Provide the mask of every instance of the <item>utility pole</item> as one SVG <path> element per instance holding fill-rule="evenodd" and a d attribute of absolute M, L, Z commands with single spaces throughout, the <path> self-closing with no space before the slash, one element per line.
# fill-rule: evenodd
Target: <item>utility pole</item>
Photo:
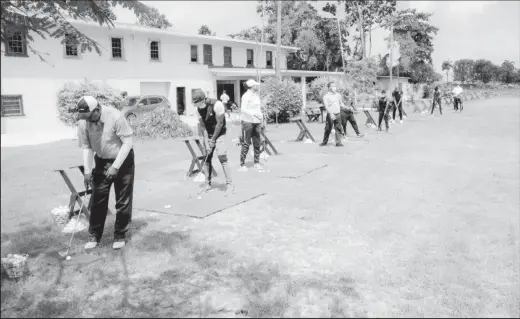
<path fill-rule="evenodd" d="M 281 57 L 280 59 L 281 49 L 281 18 L 282 4 L 281 0 L 277 0 L 277 37 L 276 68 L 276 76 L 279 81 L 283 80 L 282 79 L 280 69 L 280 63 Z"/>
<path fill-rule="evenodd" d="M 339 17 L 339 13 L 337 13 L 338 15 L 336 21 L 337 19 L 338 33 L 339 39 L 341 52 L 342 62 L 343 69 L 343 73 L 345 73 L 345 67 L 344 52 L 342 42 L 341 31 Z"/>
<path fill-rule="evenodd" d="M 393 18 L 392 18 L 390 27 L 391 31 L 390 38 L 390 61 L 389 72 L 390 76 L 389 91 L 392 92 L 392 77 L 393 59 L 393 36 Z"/>

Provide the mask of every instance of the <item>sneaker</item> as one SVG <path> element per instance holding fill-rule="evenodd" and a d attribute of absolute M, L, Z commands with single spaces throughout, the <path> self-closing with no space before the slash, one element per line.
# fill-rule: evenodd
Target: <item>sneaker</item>
<path fill-rule="evenodd" d="M 365 136 L 365 134 L 363 133 L 361 133 L 356 135 L 358 136 L 356 137 L 361 138 Z"/>
<path fill-rule="evenodd" d="M 345 146 L 341 143 L 336 143 L 336 147 L 342 147 Z"/>
<path fill-rule="evenodd" d="M 248 166 L 242 165 L 241 166 L 238 171 L 243 172 L 245 172 L 249 170 L 247 167 Z"/>
<path fill-rule="evenodd" d="M 99 242 L 95 237 L 91 236 L 90 235 L 89 240 L 86 244 L 84 248 L 86 250 L 90 250 L 96 248 L 99 244 Z"/>
<path fill-rule="evenodd" d="M 400 124 L 403 124 L 404 123 L 403 120 L 400 120 Z"/>
<path fill-rule="evenodd" d="M 235 194 L 235 189 L 233 185 L 231 184 L 227 184 L 224 196 L 227 197 L 232 195 Z"/>
<path fill-rule="evenodd" d="M 388 134 L 389 132 L 389 128 L 386 128 L 385 132 L 386 131 Z"/>
<path fill-rule="evenodd" d="M 323 142 L 318 145 L 320 146 L 326 146 L 327 144 L 328 143 L 323 143 Z"/>
<path fill-rule="evenodd" d="M 112 247 L 112 248 L 116 250 L 119 249 L 123 248 L 125 246 L 126 242 L 124 238 L 120 239 L 114 239 L 114 241 Z"/>
<path fill-rule="evenodd" d="M 255 163 L 254 165 L 254 169 L 259 170 L 257 171 L 262 171 L 264 170 L 263 166 L 259 163 Z"/>

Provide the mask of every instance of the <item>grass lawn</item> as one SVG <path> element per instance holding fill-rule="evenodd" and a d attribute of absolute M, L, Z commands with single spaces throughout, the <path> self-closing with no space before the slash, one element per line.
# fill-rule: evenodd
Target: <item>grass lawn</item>
<path fill-rule="evenodd" d="M 267 134 L 287 161 L 287 171 L 299 163 L 326 167 L 298 179 L 274 178 L 274 171 L 259 179 L 252 171 L 242 174 L 233 170 L 237 187 L 267 188 L 267 195 L 203 219 L 135 209 L 128 246 L 116 253 L 110 248 L 114 217 L 108 217 L 101 249 L 87 255 L 82 248 L 87 234 L 78 234 L 72 248 L 72 260 L 66 262 L 56 254 L 68 241 L 68 236 L 58 233 L 51 224 L 50 209 L 68 202 L 68 189 L 54 169 L 81 164 L 81 153 L 74 140 L 29 147 L 2 148 L 1 248 L 3 257 L 9 253 L 29 253 L 29 274 L 21 280 L 10 280 L 1 272 L 1 317 L 327 317 L 518 317 L 520 313 L 519 225 L 520 189 L 519 173 L 520 114 L 518 97 L 509 96 L 465 103 L 464 113 L 451 113 L 448 106 L 443 116 L 430 117 L 412 113 L 403 125 L 392 125 L 390 134 L 380 134 L 363 126 L 364 114 L 356 115 L 362 131 L 369 133 L 365 142 L 348 141 L 343 149 L 291 143 L 298 133 L 295 123 L 269 127 Z M 183 178 L 190 161 L 185 145 L 172 141 L 137 142 L 136 149 L 136 184 L 167 179 L 174 189 L 164 189 L 164 195 L 172 205 L 196 184 Z M 322 140 L 323 124 L 308 124 L 315 138 Z M 232 167 L 238 168 L 238 147 L 230 148 Z M 236 126 L 227 138 L 238 136 Z M 81 180 L 78 174 L 73 180 L 80 186 Z"/>

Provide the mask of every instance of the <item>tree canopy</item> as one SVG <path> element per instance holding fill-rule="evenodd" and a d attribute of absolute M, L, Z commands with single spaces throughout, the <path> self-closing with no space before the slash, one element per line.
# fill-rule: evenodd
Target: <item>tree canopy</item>
<path fill-rule="evenodd" d="M 201 35 L 215 36 L 216 34 L 217 33 L 212 33 L 211 29 L 206 25 L 202 25 L 198 30 L 198 34 Z"/>
<path fill-rule="evenodd" d="M 169 21 L 165 15 L 160 13 L 159 10 L 153 7 L 149 7 L 149 11 L 147 15 L 140 15 L 139 18 L 138 23 L 141 25 L 154 28 L 163 29 L 168 29 L 168 28 L 172 27 L 172 23 Z"/>

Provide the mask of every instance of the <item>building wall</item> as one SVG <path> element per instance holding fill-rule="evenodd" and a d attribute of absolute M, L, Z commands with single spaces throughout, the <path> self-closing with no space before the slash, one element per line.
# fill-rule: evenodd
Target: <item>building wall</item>
<path fill-rule="evenodd" d="M 234 67 L 246 67 L 246 48 L 256 49 L 256 45 L 243 43 L 223 43 L 219 40 L 183 37 L 169 34 L 159 34 L 153 31 L 133 30 L 115 27 L 110 29 L 93 25 L 75 24 L 83 33 L 99 43 L 101 56 L 94 50 L 80 53 L 79 57 L 66 57 L 64 48 L 59 39 L 43 39 L 37 35 L 32 35 L 35 41 L 31 44 L 35 49 L 45 54 L 41 56 L 47 61 L 43 63 L 36 55 L 29 53 L 29 57 L 12 57 L 1 55 L 1 73 L 2 81 L 1 94 L 22 94 L 25 115 L 20 117 L 6 117 L 3 122 L 7 133 L 25 133 L 47 131 L 60 132 L 66 127 L 58 121 L 56 107 L 57 93 L 68 81 L 79 81 L 85 79 L 105 83 L 130 95 L 141 95 L 141 82 L 168 82 L 170 87 L 167 98 L 176 109 L 176 87 L 185 87 L 186 115 L 195 115 L 195 110 L 191 104 L 191 89 L 201 88 L 211 96 L 215 96 L 216 82 L 207 65 L 203 65 L 203 44 L 211 44 L 213 48 L 213 66 L 223 66 L 224 60 L 223 47 L 228 46 L 232 47 L 232 62 Z M 112 60 L 111 47 L 111 37 L 123 37 L 123 60 Z M 150 56 L 150 41 L 160 41 L 160 61 L 151 61 Z M 199 45 L 199 62 L 195 63 L 190 62 L 190 44 Z M 1 50 L 5 51 L 3 42 Z"/>

